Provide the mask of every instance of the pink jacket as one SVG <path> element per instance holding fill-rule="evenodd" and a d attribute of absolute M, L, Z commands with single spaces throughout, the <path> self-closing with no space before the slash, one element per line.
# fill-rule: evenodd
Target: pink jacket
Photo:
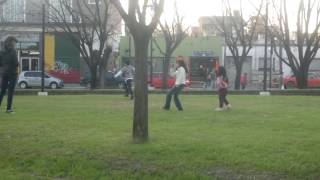
<path fill-rule="evenodd" d="M 216 84 L 219 90 L 220 89 L 227 89 L 228 87 L 228 83 L 224 81 L 222 76 L 218 76 L 220 77 L 217 77 Z"/>

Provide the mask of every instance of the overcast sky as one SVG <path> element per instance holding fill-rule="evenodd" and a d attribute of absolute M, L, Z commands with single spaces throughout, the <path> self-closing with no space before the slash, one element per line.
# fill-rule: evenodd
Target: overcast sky
<path fill-rule="evenodd" d="M 198 25 L 198 21 L 199 17 L 203 16 L 207 16 L 220 15 L 222 14 L 222 0 L 177 0 L 178 9 L 181 15 L 185 16 L 186 25 L 190 26 L 194 26 Z M 260 0 L 242 0 L 242 5 L 244 12 L 247 16 L 254 14 L 255 7 L 258 7 Z M 174 12 L 174 0 L 165 0 L 165 6 L 164 13 L 162 19 L 168 19 L 168 20 L 172 19 Z M 288 13 L 289 17 L 294 17 L 297 10 L 298 4 L 300 0 L 287 0 L 288 8 Z M 240 0 L 230 0 L 230 3 L 233 9 L 240 9 Z M 123 5 L 127 7 L 128 0 L 122 0 Z M 276 0 L 274 1 L 278 2 L 281 0 Z M 270 7 L 271 11 L 274 7 Z M 294 20 L 297 18 L 291 18 Z M 261 13 L 265 13 L 264 11 Z"/>

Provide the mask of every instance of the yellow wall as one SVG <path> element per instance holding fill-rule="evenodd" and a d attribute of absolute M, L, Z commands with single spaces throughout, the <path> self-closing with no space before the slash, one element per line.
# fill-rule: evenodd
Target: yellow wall
<path fill-rule="evenodd" d="M 45 64 L 46 70 L 53 70 L 55 65 L 55 36 L 47 33 L 45 36 Z"/>

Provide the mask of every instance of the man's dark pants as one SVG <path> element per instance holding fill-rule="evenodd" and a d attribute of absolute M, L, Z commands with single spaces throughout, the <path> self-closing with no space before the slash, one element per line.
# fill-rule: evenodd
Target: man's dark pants
<path fill-rule="evenodd" d="M 12 110 L 12 106 L 14 93 L 16 85 L 17 79 L 17 74 L 3 74 L 1 85 L 0 100 L 0 107 L 2 103 L 2 102 L 7 90 L 8 90 L 7 108 L 7 110 Z"/>

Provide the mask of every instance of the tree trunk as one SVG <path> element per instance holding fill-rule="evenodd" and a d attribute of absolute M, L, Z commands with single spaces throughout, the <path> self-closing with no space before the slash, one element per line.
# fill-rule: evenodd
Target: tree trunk
<path fill-rule="evenodd" d="M 97 87 L 97 68 L 96 67 L 92 67 L 90 68 L 91 78 L 90 84 L 91 88 L 90 86 L 91 89 L 96 89 Z"/>
<path fill-rule="evenodd" d="M 168 79 L 170 64 L 170 59 L 171 55 L 165 55 L 163 66 L 163 78 L 162 76 L 163 89 L 168 89 Z"/>
<path fill-rule="evenodd" d="M 135 143 L 145 143 L 148 139 L 148 85 L 147 80 L 148 76 L 147 69 L 148 47 L 150 38 L 145 35 L 141 33 L 138 37 L 136 36 L 134 41 L 135 43 L 135 58 L 136 56 L 135 63 L 135 89 L 134 93 L 135 97 L 134 106 L 133 132 L 133 139 Z"/>
<path fill-rule="evenodd" d="M 299 72 L 294 73 L 296 78 L 297 84 L 297 88 L 300 89 L 307 89 L 308 87 L 308 68 L 306 68 L 306 67 L 302 65 L 299 70 Z"/>
<path fill-rule="evenodd" d="M 236 90 L 240 90 L 240 84 L 242 72 L 242 68 L 243 64 L 238 60 L 237 62 L 235 62 L 236 71 L 236 75 L 234 85 L 234 89 Z"/>
<path fill-rule="evenodd" d="M 240 90 L 240 85 L 242 70 L 240 69 L 241 70 L 237 69 L 236 72 L 235 82 L 233 83 L 235 83 L 234 86 L 235 90 Z"/>
<path fill-rule="evenodd" d="M 99 75 L 100 85 L 100 89 L 104 89 L 105 87 L 106 73 L 106 67 L 107 66 L 103 65 L 101 67 L 100 65 L 99 71 Z"/>

